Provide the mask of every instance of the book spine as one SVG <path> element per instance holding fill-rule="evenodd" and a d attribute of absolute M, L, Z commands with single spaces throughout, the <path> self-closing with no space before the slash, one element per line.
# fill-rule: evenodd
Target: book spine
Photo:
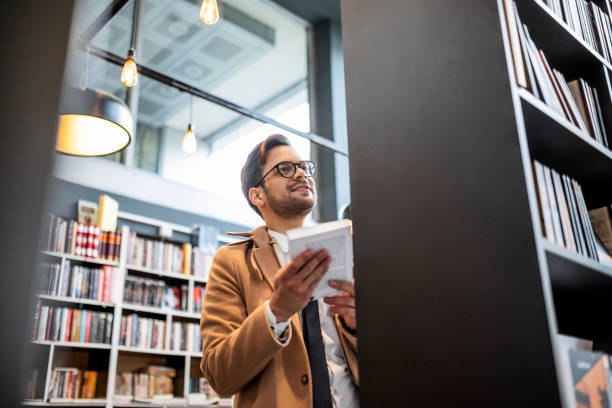
<path fill-rule="evenodd" d="M 64 308 L 61 309 L 61 326 L 58 340 L 61 342 L 65 341 L 66 332 L 68 321 L 68 309 L 64 307 Z"/>
<path fill-rule="evenodd" d="M 53 324 L 53 317 L 54 307 L 49 307 L 47 314 L 46 325 L 45 327 L 44 340 L 50 340 L 51 333 L 51 329 Z"/>
<path fill-rule="evenodd" d="M 66 342 L 71 341 L 72 325 L 72 323 L 73 309 L 67 309 L 66 325 L 65 329 L 65 333 L 63 339 Z"/>
<path fill-rule="evenodd" d="M 60 339 L 61 317 L 61 313 L 63 311 L 59 307 L 54 309 L 53 322 L 52 332 L 50 340 L 55 341 L 59 341 Z"/>
<path fill-rule="evenodd" d="M 41 302 L 40 300 L 36 300 L 34 310 L 33 323 L 31 339 L 33 340 L 37 340 L 38 338 L 38 330 L 40 322 L 41 310 Z"/>
<path fill-rule="evenodd" d="M 78 340 L 80 342 L 85 342 L 86 329 L 87 319 L 87 311 L 85 310 L 81 310 L 81 316 L 80 314 L 81 319 L 79 329 L 80 330 Z"/>
<path fill-rule="evenodd" d="M 90 343 L 91 325 L 91 318 L 92 312 L 88 311 L 86 311 L 84 315 L 86 316 L 85 323 L 85 332 L 83 341 L 88 343 L 89 341 Z"/>
<path fill-rule="evenodd" d="M 115 235 L 113 253 L 113 261 L 115 262 L 119 262 L 119 257 L 121 242 L 122 238 L 120 232 L 116 232 Z"/>

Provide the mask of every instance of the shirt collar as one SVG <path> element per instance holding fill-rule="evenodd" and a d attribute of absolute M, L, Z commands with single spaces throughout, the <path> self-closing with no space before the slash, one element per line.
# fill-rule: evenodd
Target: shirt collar
<path fill-rule="evenodd" d="M 277 243 L 284 254 L 288 254 L 289 248 L 288 240 L 287 236 L 281 233 L 268 229 L 268 232 L 272 239 Z"/>

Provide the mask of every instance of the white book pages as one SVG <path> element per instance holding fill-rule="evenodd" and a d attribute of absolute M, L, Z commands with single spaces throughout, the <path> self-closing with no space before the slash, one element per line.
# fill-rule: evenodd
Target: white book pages
<path fill-rule="evenodd" d="M 287 235 L 289 243 L 289 253 L 290 259 L 293 259 L 305 250 L 310 249 L 317 251 L 325 248 L 329 253 L 331 260 L 328 270 L 315 289 L 312 296 L 314 300 L 327 296 L 331 296 L 341 292 L 329 286 L 329 280 L 336 280 L 351 281 L 353 276 L 352 270 L 353 258 L 353 249 L 351 233 L 351 223 L 347 220 L 341 220 L 320 224 L 315 226 L 296 229 L 287 231 Z"/>

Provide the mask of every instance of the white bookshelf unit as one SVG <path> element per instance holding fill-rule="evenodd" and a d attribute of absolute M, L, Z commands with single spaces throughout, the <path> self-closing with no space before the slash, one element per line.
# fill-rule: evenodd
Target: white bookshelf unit
<path fill-rule="evenodd" d="M 127 264 L 127 240 L 130 230 L 125 224 L 121 229 L 122 241 L 120 247 L 118 262 L 83 257 L 62 253 L 43 251 L 43 255 L 60 263 L 60 283 L 64 273 L 70 273 L 63 270 L 65 260 L 75 261 L 87 265 L 108 265 L 116 268 L 118 282 L 116 302 L 106 302 L 62 296 L 36 295 L 37 299 L 45 304 L 75 307 L 80 306 L 113 313 L 112 335 L 110 344 L 83 343 L 79 342 L 31 341 L 31 347 L 43 348 L 37 352 L 47 356 L 44 383 L 44 399 L 22 401 L 23 406 L 81 407 L 98 406 L 109 408 L 116 407 L 144 407 L 189 406 L 185 404 L 165 403 L 127 402 L 114 398 L 115 378 L 120 369 L 123 360 L 127 360 L 131 368 L 138 364 L 138 360 L 142 360 L 142 366 L 149 364 L 163 364 L 166 358 L 173 358 L 173 366 L 177 371 L 175 382 L 181 384 L 182 389 L 175 389 L 174 393 L 176 398 L 187 398 L 190 374 L 197 373 L 194 377 L 200 377 L 199 364 L 202 352 L 169 350 L 172 323 L 178 321 L 199 324 L 200 313 L 194 312 L 193 297 L 195 284 L 207 284 L 205 279 L 190 275 L 173 273 Z M 106 374 L 105 398 L 68 400 L 48 402 L 45 397 L 49 395 L 52 370 L 56 367 L 56 358 L 59 351 L 65 356 L 78 351 L 90 358 L 90 353 L 106 353 L 96 359 L 108 360 L 102 371 Z M 123 298 L 125 278 L 133 272 L 141 276 L 188 284 L 188 295 L 187 310 L 177 310 L 124 303 Z M 166 322 L 166 329 L 163 349 L 145 349 L 120 345 L 120 335 L 122 315 L 133 312 L 155 317 Z M 121 225 L 121 220 L 157 227 L 165 227 L 184 234 L 191 234 L 191 228 L 129 213 L 119 212 L 118 217 Z M 218 241 L 225 244 L 237 241 L 218 234 Z M 210 406 L 219 407 L 232 406 L 228 399 Z"/>

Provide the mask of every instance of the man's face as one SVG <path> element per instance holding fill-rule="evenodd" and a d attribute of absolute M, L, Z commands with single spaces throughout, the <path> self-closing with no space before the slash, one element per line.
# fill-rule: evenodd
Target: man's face
<path fill-rule="evenodd" d="M 261 185 L 264 192 L 265 200 L 269 207 L 278 215 L 285 218 L 305 217 L 312 209 L 316 202 L 316 193 L 315 184 L 313 178 L 306 175 L 302 169 L 298 167 L 293 177 L 287 178 L 280 175 L 276 169 L 266 176 Z M 267 160 L 264 166 L 262 174 L 266 174 L 271 169 L 280 162 L 287 161 L 295 163 L 303 160 L 291 146 L 278 146 L 268 152 Z"/>

